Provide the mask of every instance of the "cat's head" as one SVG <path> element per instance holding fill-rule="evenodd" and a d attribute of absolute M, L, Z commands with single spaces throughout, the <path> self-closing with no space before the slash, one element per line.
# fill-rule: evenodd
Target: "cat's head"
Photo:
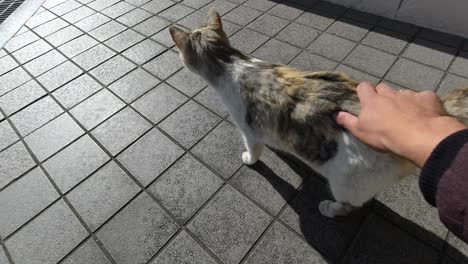
<path fill-rule="evenodd" d="M 221 57 L 226 56 L 226 51 L 230 46 L 227 36 L 223 29 L 221 18 L 218 12 L 212 7 L 208 12 L 207 24 L 203 27 L 201 27 L 190 32 L 186 32 L 175 26 L 171 26 L 169 30 L 173 40 L 179 51 L 179 56 L 183 64 L 190 70 L 196 73 L 201 74 L 206 67 L 214 67 L 218 58 Z"/>

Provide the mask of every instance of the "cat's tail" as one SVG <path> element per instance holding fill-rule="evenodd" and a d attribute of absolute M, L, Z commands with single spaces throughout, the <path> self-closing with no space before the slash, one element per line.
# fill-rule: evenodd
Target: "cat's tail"
<path fill-rule="evenodd" d="M 443 103 L 445 108 L 449 115 L 453 116 L 466 125 L 468 125 L 468 87 L 464 87 L 466 88 L 459 89 L 451 92 L 442 98 Z"/>

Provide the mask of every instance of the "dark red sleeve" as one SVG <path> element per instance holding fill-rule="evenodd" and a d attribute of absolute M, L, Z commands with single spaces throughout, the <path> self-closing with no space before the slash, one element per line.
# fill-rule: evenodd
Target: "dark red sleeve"
<path fill-rule="evenodd" d="M 434 150 L 422 169 L 419 179 L 419 186 L 423 195 L 427 202 L 438 208 L 440 220 L 448 227 L 450 231 L 461 239 L 468 243 L 468 130 L 462 130 L 451 135 L 442 141 Z"/>

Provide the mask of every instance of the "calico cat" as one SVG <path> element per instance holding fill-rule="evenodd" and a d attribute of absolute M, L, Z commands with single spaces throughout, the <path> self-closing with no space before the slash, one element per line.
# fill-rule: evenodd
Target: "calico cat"
<path fill-rule="evenodd" d="M 415 172 L 415 166 L 408 161 L 391 154 L 376 152 L 336 125 L 333 116 L 339 111 L 345 111 L 358 115 L 360 110 L 359 102 L 355 89 L 358 83 L 343 74 L 332 72 L 303 72 L 284 65 L 268 63 L 249 56 L 231 46 L 222 26 L 221 18 L 215 8 L 208 11 L 208 22 L 206 26 L 187 33 L 174 26 L 170 27 L 170 33 L 179 51 L 179 56 L 184 65 L 193 72 L 203 77 L 220 95 L 234 122 L 241 132 L 247 150 L 241 154 L 244 164 L 253 165 L 261 156 L 265 144 L 293 154 L 305 161 L 314 169 L 328 179 L 332 193 L 336 201 L 322 201 L 319 205 L 319 210 L 324 216 L 331 217 L 347 215 L 353 208 L 360 207 L 384 189 L 399 181 L 399 179 Z M 457 96 L 451 99 L 452 105 L 460 104 Z M 467 112 L 458 112 L 467 117 Z M 468 105 L 466 100 L 463 105 Z"/>

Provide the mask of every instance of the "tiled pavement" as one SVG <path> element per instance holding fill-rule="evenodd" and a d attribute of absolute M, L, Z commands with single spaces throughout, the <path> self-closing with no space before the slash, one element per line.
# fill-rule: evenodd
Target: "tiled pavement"
<path fill-rule="evenodd" d="M 440 224 L 435 210 L 426 205 L 418 191 L 415 177 L 410 177 L 349 217 L 327 219 L 318 214 L 317 203 L 330 195 L 323 180 L 294 159 L 268 151 L 259 163 L 252 167 L 242 165 L 240 155 L 243 148 L 238 135 L 216 95 L 203 81 L 182 68 L 166 28 L 173 23 L 192 28 L 203 22 L 208 7 L 215 6 L 224 15 L 224 25 L 233 45 L 262 59 L 288 64 L 307 70 L 334 69 L 345 72 L 358 80 L 386 81 L 397 88 L 430 89 L 442 94 L 455 87 L 468 84 L 468 41 L 459 38 L 316 1 L 279 2 L 266 0 L 187 0 L 176 2 L 169 0 L 48 0 L 0 52 L 0 263 L 352 263 L 468 263 L 468 246 L 459 241 Z"/>

